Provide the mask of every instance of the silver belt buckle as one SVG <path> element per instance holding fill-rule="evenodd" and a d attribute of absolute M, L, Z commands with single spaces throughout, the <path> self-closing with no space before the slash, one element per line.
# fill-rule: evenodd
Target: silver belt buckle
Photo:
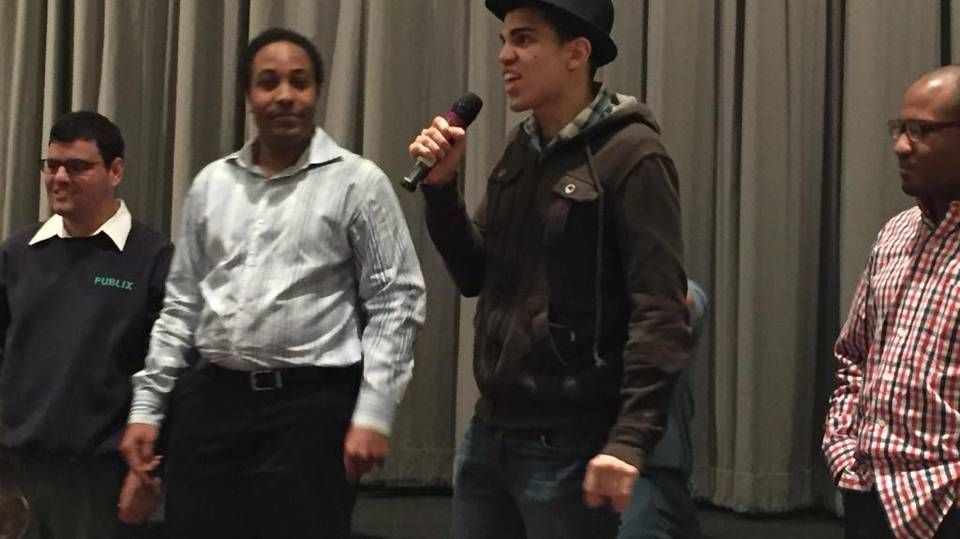
<path fill-rule="evenodd" d="M 250 386 L 253 391 L 266 391 L 279 389 L 283 387 L 281 371 L 277 370 L 260 370 L 256 371 L 251 371 L 249 376 Z"/>

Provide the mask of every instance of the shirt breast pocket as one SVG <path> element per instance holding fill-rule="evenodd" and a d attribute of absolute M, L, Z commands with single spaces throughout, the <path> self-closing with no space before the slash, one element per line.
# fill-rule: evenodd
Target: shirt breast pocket
<path fill-rule="evenodd" d="M 918 311 L 924 314 L 920 324 L 919 332 L 927 344 L 924 348 L 926 354 L 943 373 L 952 380 L 952 385 L 957 386 L 960 381 L 960 259 L 952 259 L 947 263 L 938 280 L 927 295 L 926 305 L 920 305 Z"/>

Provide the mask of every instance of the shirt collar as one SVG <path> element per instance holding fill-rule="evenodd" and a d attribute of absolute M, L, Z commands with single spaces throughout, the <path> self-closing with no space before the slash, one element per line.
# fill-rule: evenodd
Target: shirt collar
<path fill-rule="evenodd" d="M 574 119 L 561 129 L 554 138 L 546 144 L 545 149 L 550 149 L 560 141 L 569 140 L 591 127 L 610 114 L 614 107 L 611 94 L 607 91 L 604 85 L 598 85 L 596 95 L 592 102 L 573 118 Z M 522 126 L 529 137 L 530 143 L 536 150 L 541 151 L 543 146 L 540 136 L 539 127 L 534 116 L 532 114 L 523 121 Z"/>
<path fill-rule="evenodd" d="M 952 201 L 948 206 L 947 211 L 941 223 L 934 222 L 933 213 L 928 200 L 917 198 L 916 201 L 921 213 L 921 220 L 930 230 L 936 230 L 945 221 L 956 222 L 960 221 L 960 201 L 956 200 Z"/>
<path fill-rule="evenodd" d="M 102 232 L 108 236 L 122 253 L 132 226 L 132 217 L 123 200 L 120 200 L 120 205 L 116 212 L 93 233 L 89 237 L 96 236 Z M 62 216 L 53 214 L 40 228 L 30 240 L 29 245 L 34 245 L 54 237 L 65 238 L 72 237 L 65 228 Z"/>
<path fill-rule="evenodd" d="M 294 164 L 268 179 L 277 179 L 293 175 L 306 168 L 330 162 L 342 157 L 342 149 L 320 127 L 316 127 L 309 146 Z M 257 174 L 266 177 L 261 168 L 254 162 L 254 149 L 259 137 L 254 137 L 246 142 L 240 150 L 227 156 L 226 160 Z"/>

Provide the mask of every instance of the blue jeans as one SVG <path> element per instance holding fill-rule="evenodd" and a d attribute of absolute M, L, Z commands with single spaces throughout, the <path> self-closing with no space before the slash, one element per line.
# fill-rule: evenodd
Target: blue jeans
<path fill-rule="evenodd" d="M 605 440 L 605 433 L 564 430 L 521 430 L 492 427 L 474 419 L 468 429 L 456 459 L 453 508 L 455 537 L 462 539 L 514 539 L 615 538 L 619 521 L 618 516 L 607 508 L 591 509 L 582 501 L 582 483 L 587 462 L 599 452 Z"/>
<path fill-rule="evenodd" d="M 647 468 L 637 480 L 628 509 L 623 514 L 618 539 L 696 539 L 701 537 L 695 507 L 687 483 L 687 475 L 679 470 L 663 468 Z"/>

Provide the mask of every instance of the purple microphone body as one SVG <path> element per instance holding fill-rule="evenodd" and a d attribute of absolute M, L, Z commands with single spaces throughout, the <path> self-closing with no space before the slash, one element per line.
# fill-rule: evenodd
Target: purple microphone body
<path fill-rule="evenodd" d="M 454 103 L 451 109 L 442 117 L 452 126 L 466 128 L 476 117 L 482 107 L 482 100 L 474 93 L 468 92 Z M 409 191 L 414 192 L 418 185 L 429 173 L 435 163 L 422 157 L 417 159 L 416 163 L 409 173 L 400 181 L 400 185 Z"/>

